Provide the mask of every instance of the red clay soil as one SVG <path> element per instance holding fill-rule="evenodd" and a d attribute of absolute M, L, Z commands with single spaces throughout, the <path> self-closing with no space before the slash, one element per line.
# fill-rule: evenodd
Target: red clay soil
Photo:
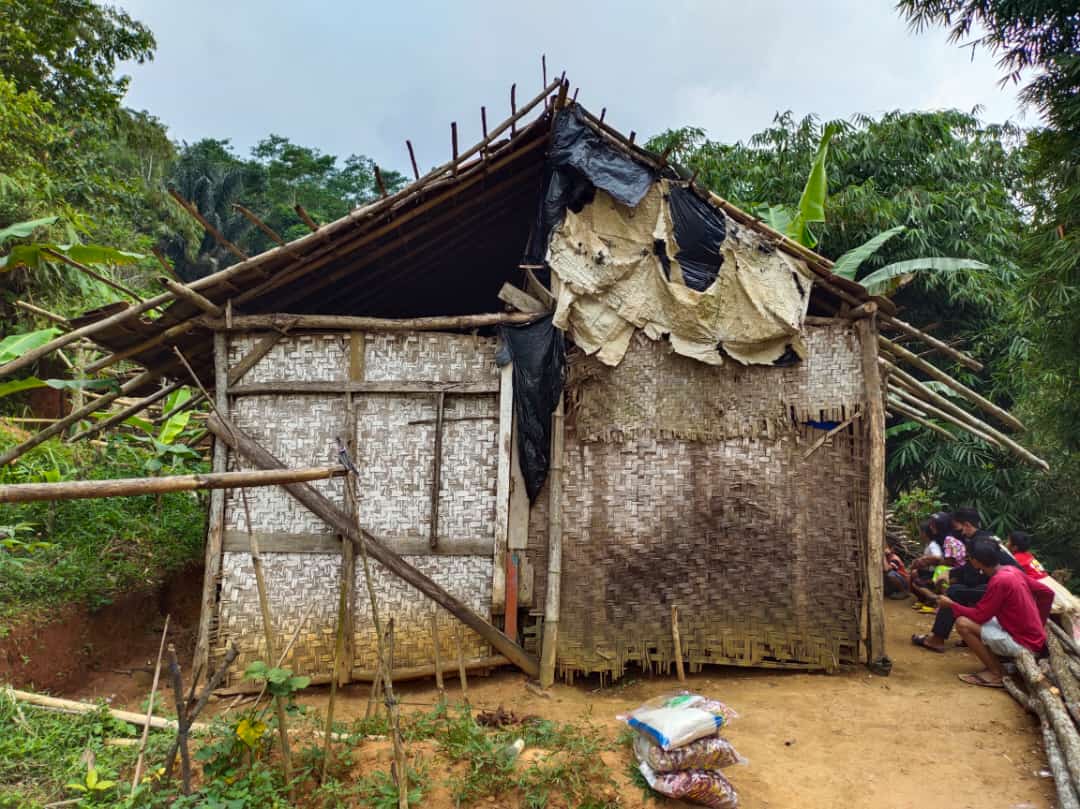
<path fill-rule="evenodd" d="M 190 659 L 195 642 L 194 633 L 198 620 L 202 580 L 202 567 L 193 567 L 173 575 L 160 588 L 125 594 L 110 605 L 95 611 L 79 606 L 68 606 L 42 620 L 17 624 L 0 642 L 0 682 L 17 687 L 68 695 L 86 692 L 108 697 L 106 680 L 131 687 L 132 694 L 147 691 L 142 686 L 142 669 L 152 668 L 165 616 L 171 615 L 170 641 L 175 644 L 183 660 Z"/>

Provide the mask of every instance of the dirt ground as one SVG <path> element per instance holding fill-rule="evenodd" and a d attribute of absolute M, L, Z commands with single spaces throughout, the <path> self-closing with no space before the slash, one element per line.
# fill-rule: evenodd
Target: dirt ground
<path fill-rule="evenodd" d="M 973 654 L 954 647 L 941 656 L 912 647 L 910 634 L 927 630 L 932 616 L 916 614 L 906 602 L 887 602 L 888 652 L 895 662 L 891 677 L 878 677 L 861 668 L 835 676 L 719 668 L 689 677 L 688 687 L 729 702 L 742 715 L 724 733 L 751 763 L 728 770 L 745 809 L 829 809 L 834 807 L 888 809 L 1049 809 L 1053 804 L 1053 780 L 1041 774 L 1046 765 L 1033 721 L 1002 691 L 963 685 L 955 675 L 978 668 Z M 489 677 L 469 677 L 469 692 L 474 708 L 499 707 L 559 721 L 590 719 L 614 739 L 623 728 L 614 715 L 677 686 L 673 678 L 627 676 L 624 681 L 602 690 L 588 680 L 553 687 L 550 698 L 541 698 L 525 688 L 525 676 L 506 669 Z M 74 694 L 80 697 L 113 696 L 114 704 L 136 705 L 145 695 L 146 687 L 114 671 L 103 671 Z M 644 807 L 640 791 L 626 780 L 628 749 L 605 754 L 627 808 Z M 339 691 L 337 714 L 342 719 L 363 717 L 367 702 L 367 686 L 357 684 Z M 436 693 L 431 683 L 404 683 L 398 691 L 407 711 L 435 703 Z M 360 749 L 360 765 L 386 767 L 390 756 L 386 744 L 378 743 Z M 435 790 L 422 805 L 442 809 L 453 806 L 444 790 Z M 324 710 L 328 691 L 318 688 L 300 701 Z M 452 702 L 461 694 L 455 677 L 446 682 Z M 142 662 L 132 661 L 124 665 L 137 668 Z"/>

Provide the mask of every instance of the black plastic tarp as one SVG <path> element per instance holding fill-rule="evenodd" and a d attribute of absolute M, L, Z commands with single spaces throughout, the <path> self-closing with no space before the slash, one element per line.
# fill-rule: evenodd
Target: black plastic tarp
<path fill-rule="evenodd" d="M 546 161 L 544 193 L 526 255 L 526 263 L 539 264 L 544 262 L 551 232 L 562 220 L 567 208 L 578 211 L 591 200 L 598 187 L 623 204 L 635 207 L 646 194 L 655 178 L 653 170 L 636 161 L 609 143 L 588 124 L 580 107 L 574 105 L 556 114 Z"/>
<path fill-rule="evenodd" d="M 679 248 L 676 258 L 681 268 L 685 285 L 697 291 L 703 291 L 715 281 L 722 261 L 720 247 L 726 236 L 725 220 L 722 214 L 687 188 L 672 183 L 668 200 L 676 242 Z"/>
<path fill-rule="evenodd" d="M 504 325 L 500 327 L 501 344 L 496 360 L 500 366 L 513 362 L 513 404 L 516 417 L 520 464 L 530 501 L 534 500 L 544 484 L 550 463 L 551 417 L 562 393 L 565 374 L 565 348 L 563 332 L 553 325 L 551 315 L 524 325 Z"/>

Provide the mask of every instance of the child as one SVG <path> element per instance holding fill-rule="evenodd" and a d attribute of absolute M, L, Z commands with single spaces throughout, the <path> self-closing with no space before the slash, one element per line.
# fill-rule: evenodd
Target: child
<path fill-rule="evenodd" d="M 1030 551 L 1031 541 L 1030 535 L 1022 531 L 1011 531 L 1008 537 L 1007 547 L 1025 574 L 1031 579 L 1038 580 L 1046 578 L 1048 574 L 1043 567 Z"/>
<path fill-rule="evenodd" d="M 910 578 L 902 560 L 892 545 L 887 545 L 884 557 L 884 578 L 885 592 L 888 598 L 895 599 L 906 599 L 910 589 Z"/>

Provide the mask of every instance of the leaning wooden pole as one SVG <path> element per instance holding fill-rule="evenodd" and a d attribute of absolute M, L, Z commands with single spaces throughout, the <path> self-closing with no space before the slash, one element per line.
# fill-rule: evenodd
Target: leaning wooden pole
<path fill-rule="evenodd" d="M 293 470 L 248 470 L 229 472 L 141 478 L 114 479 L 95 481 L 67 481 L 55 483 L 0 485 L 0 503 L 11 503 L 103 498 L 192 491 L 205 489 L 212 490 L 258 487 L 319 480 L 342 476 L 346 473 L 342 467 L 312 467 Z"/>
<path fill-rule="evenodd" d="M 561 598 L 562 522 L 562 476 L 564 456 L 564 404 L 561 396 L 552 417 L 551 455 L 548 480 L 549 512 L 548 539 L 549 543 L 547 589 L 546 593 L 540 669 L 540 685 L 545 688 L 550 687 L 554 682 Z"/>
<path fill-rule="evenodd" d="M 183 381 L 176 381 L 165 386 L 154 393 L 146 397 L 101 421 L 84 431 L 75 435 L 68 439 L 68 443 L 73 443 L 90 438 L 134 416 L 168 395 L 183 386 Z"/>
<path fill-rule="evenodd" d="M 306 484 L 285 484 L 283 488 L 310 511 L 322 519 L 336 532 L 347 537 L 359 547 L 361 543 L 365 543 L 367 553 L 391 572 L 437 603 L 490 643 L 499 652 L 530 676 L 535 677 L 539 672 L 538 661 L 499 630 L 430 578 L 405 561 L 374 536 L 354 523 L 349 515 Z M 234 425 L 215 413 L 207 421 L 208 429 L 259 468 L 270 469 L 284 468 L 282 463 L 263 447 Z"/>
<path fill-rule="evenodd" d="M 149 736 L 150 722 L 153 716 L 154 703 L 161 671 L 162 661 L 171 616 L 167 615 L 163 629 L 148 701 L 146 719 L 140 739 L 138 755 L 132 781 L 131 793 L 134 793 L 137 788 L 142 772 L 146 744 Z"/>
<path fill-rule="evenodd" d="M 882 385 L 877 361 L 876 318 L 872 316 L 855 321 L 855 328 L 860 341 L 867 427 L 868 485 L 866 556 L 868 610 L 867 642 L 868 666 L 883 673 L 888 673 L 885 640 L 884 597 L 882 576 L 885 534 L 885 420 Z"/>

